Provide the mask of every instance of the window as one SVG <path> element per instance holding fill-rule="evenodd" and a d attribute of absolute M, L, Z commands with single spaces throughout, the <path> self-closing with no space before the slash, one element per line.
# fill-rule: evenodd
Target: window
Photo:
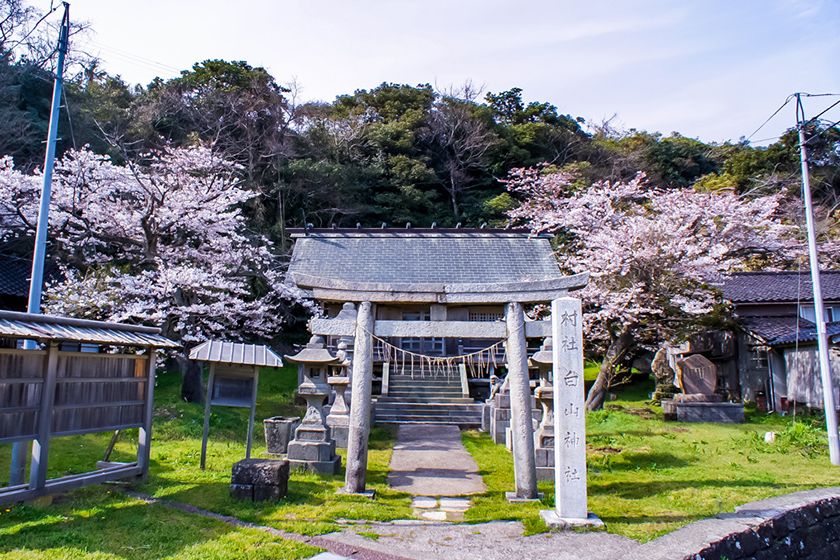
<path fill-rule="evenodd" d="M 768 353 L 766 349 L 761 347 L 755 347 L 751 349 L 751 359 L 753 367 L 763 369 L 769 369 L 769 364 Z"/>
<path fill-rule="evenodd" d="M 824 306 L 824 321 L 829 322 L 840 321 L 840 308 L 831 306 Z M 802 305 L 800 307 L 799 316 L 811 322 L 815 322 L 816 320 L 815 310 L 813 305 Z"/>
<path fill-rule="evenodd" d="M 444 355 L 444 338 L 431 338 L 405 337 L 400 340 L 399 346 L 404 350 L 421 354 L 430 355 Z M 403 321 L 430 321 L 430 310 L 423 310 L 421 311 L 404 311 L 402 314 Z"/>
<path fill-rule="evenodd" d="M 469 321 L 486 322 L 492 322 L 500 320 L 503 318 L 503 314 L 501 312 L 493 311 L 469 311 Z"/>

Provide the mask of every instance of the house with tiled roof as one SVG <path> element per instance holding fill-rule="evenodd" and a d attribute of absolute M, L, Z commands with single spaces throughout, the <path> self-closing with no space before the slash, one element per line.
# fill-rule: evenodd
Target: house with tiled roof
<path fill-rule="evenodd" d="M 742 398 L 766 403 L 770 410 L 785 411 L 795 404 L 811 407 L 822 407 L 822 391 L 817 362 L 815 311 L 810 273 L 806 270 L 799 272 L 755 272 L 734 274 L 723 283 L 723 297 L 732 304 L 739 326 L 736 355 L 739 385 Z M 840 271 L 822 271 L 821 281 L 824 303 L 823 315 L 827 323 L 827 333 L 831 345 L 830 358 L 836 393 L 840 388 L 840 292 Z"/>

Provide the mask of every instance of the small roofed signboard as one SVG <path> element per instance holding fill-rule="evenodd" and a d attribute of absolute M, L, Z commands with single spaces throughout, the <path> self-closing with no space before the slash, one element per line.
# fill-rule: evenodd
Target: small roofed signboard
<path fill-rule="evenodd" d="M 210 413 L 211 406 L 221 406 L 250 408 L 246 449 L 246 459 L 250 458 L 253 435 L 253 428 L 260 367 L 278 368 L 284 366 L 281 358 L 266 346 L 250 344 L 211 340 L 198 345 L 190 351 L 190 359 L 209 363 L 209 376 L 205 404 L 204 423 L 200 467 L 205 468 Z"/>

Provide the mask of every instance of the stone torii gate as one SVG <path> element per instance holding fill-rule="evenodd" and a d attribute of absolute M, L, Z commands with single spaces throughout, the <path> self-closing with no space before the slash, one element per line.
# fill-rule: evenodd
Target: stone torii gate
<path fill-rule="evenodd" d="M 588 275 L 582 274 L 539 281 L 507 283 L 380 283 L 339 281 L 290 271 L 294 283 L 320 301 L 344 302 L 344 311 L 334 319 L 312 319 L 309 330 L 314 335 L 354 338 L 352 366 L 351 406 L 344 493 L 366 493 L 366 478 L 368 446 L 371 419 L 374 337 L 454 337 L 505 340 L 511 403 L 511 424 L 515 472 L 515 492 L 508 497 L 517 500 L 532 500 L 538 498 L 526 338 L 543 338 L 551 336 L 551 321 L 526 321 L 523 304 L 549 303 L 587 285 Z M 458 321 L 410 321 L 376 320 L 375 308 L 379 304 L 504 305 L 504 322 Z M 356 320 L 341 317 L 352 317 L 350 306 L 356 309 Z"/>

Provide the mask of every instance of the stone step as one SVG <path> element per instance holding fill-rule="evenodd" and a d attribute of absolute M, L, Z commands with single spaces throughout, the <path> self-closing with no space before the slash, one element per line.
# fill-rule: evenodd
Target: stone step
<path fill-rule="evenodd" d="M 477 405 L 446 403 L 448 404 L 430 403 L 377 403 L 376 409 L 376 413 L 388 414 L 405 412 L 410 413 L 420 412 L 425 413 L 443 413 L 447 414 L 458 413 L 462 413 L 481 414 L 481 407 Z"/>
<path fill-rule="evenodd" d="M 454 416 L 444 417 L 432 415 L 404 415 L 402 416 L 376 416 L 375 422 L 381 424 L 415 423 L 436 424 L 456 424 L 460 426 L 481 426 L 481 416 Z"/>
<path fill-rule="evenodd" d="M 473 399 L 470 399 L 463 397 L 459 394 L 435 394 L 431 395 L 409 394 L 398 394 L 390 394 L 387 398 L 391 398 L 398 399 L 404 402 L 410 402 L 433 403 L 437 402 L 446 403 L 450 403 L 454 402 L 468 404 L 474 402 Z"/>
<path fill-rule="evenodd" d="M 459 396 L 455 396 L 437 397 L 431 398 L 423 396 L 412 395 L 408 396 L 397 396 L 389 395 L 377 397 L 377 403 L 387 403 L 391 402 L 398 403 L 422 403 L 426 404 L 430 403 L 453 404 L 475 404 L 475 400 L 471 398 L 467 398 Z"/>
<path fill-rule="evenodd" d="M 406 394 L 411 395 L 415 394 L 420 395 L 432 395 L 436 394 L 447 395 L 453 394 L 458 395 L 462 394 L 461 388 L 429 388 L 419 389 L 397 388 L 389 387 L 388 392 L 390 394 Z"/>
<path fill-rule="evenodd" d="M 410 392 L 437 391 L 455 391 L 460 392 L 462 389 L 460 385 L 454 386 L 456 385 L 446 386 L 442 385 L 436 386 L 423 386 L 399 385 L 389 384 L 389 390 L 397 390 Z"/>
<path fill-rule="evenodd" d="M 431 387 L 444 387 L 448 388 L 450 387 L 460 389 L 461 387 L 461 382 L 455 383 L 445 383 L 438 381 L 400 381 L 388 380 L 388 387 L 404 387 L 408 389 L 423 389 Z"/>

